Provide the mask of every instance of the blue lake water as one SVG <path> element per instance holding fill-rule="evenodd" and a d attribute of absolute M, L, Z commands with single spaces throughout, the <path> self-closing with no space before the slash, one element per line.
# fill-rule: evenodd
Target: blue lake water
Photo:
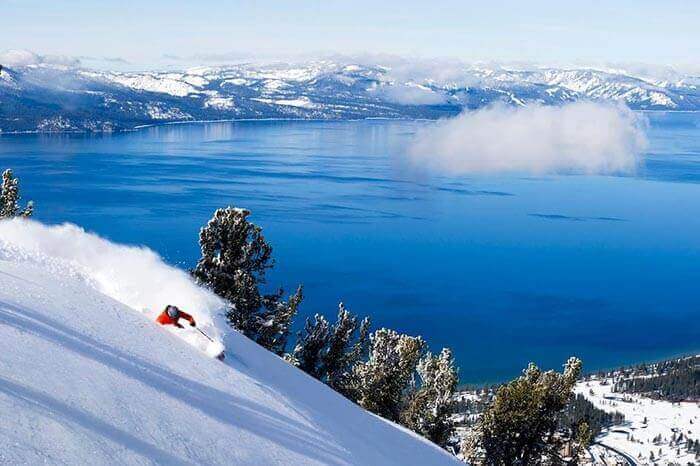
<path fill-rule="evenodd" d="M 300 282 L 306 285 L 302 316 L 319 312 L 334 318 L 340 299 L 355 313 L 372 316 L 374 324 L 425 336 L 434 351 L 449 345 L 457 356 L 463 382 L 492 382 L 515 376 L 530 361 L 557 369 L 570 354 L 583 358 L 587 371 L 700 350 L 700 114 L 648 114 L 650 147 L 636 176 L 518 176 L 438 177 L 405 169 L 401 155 L 415 130 L 428 122 L 384 121 L 323 122 L 244 122 L 162 126 L 114 135 L 0 135 L 0 167 L 12 167 L 21 178 L 24 194 L 37 202 L 36 218 L 48 223 L 71 221 L 118 242 L 148 245 L 174 264 L 190 268 L 198 258 L 197 233 L 216 207 L 231 205 L 249 208 L 274 247 L 277 266 L 269 276 L 270 285 L 291 289 Z"/>

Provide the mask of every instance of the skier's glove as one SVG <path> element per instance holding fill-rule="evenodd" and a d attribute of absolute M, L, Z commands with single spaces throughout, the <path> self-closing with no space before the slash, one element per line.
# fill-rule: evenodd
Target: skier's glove
<path fill-rule="evenodd" d="M 196 325 L 197 324 L 193 321 L 191 321 L 190 324 L 190 326 L 195 327 Z"/>

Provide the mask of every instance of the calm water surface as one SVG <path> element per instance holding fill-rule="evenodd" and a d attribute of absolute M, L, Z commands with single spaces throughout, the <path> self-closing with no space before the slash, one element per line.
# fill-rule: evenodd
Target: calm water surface
<path fill-rule="evenodd" d="M 319 312 L 333 317 L 340 299 L 355 313 L 372 316 L 374 324 L 424 336 L 435 350 L 447 345 L 454 349 L 464 382 L 491 382 L 514 376 L 531 360 L 547 367 L 560 367 L 568 355 L 579 355 L 590 370 L 700 350 L 700 114 L 655 114 L 650 116 L 649 149 L 638 175 L 626 177 L 579 176 L 437 177 L 405 169 L 401 156 L 414 131 L 426 122 L 363 121 L 359 122 L 246 122 L 164 126 L 131 133 L 100 136 L 70 135 L 6 135 L 0 137 L 0 167 L 13 167 L 22 180 L 25 197 L 35 199 L 38 219 L 50 223 L 70 221 L 119 242 L 149 245 L 172 263 L 190 268 L 197 259 L 197 233 L 216 207 L 230 205 L 249 208 L 274 246 L 277 265 L 269 277 L 270 285 L 291 289 L 304 282 L 307 297 L 301 313 L 305 316 Z"/>

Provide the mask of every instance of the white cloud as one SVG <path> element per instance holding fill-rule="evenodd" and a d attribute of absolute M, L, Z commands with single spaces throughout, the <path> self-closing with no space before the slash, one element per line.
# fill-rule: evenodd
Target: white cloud
<path fill-rule="evenodd" d="M 522 108 L 495 106 L 472 112 L 463 113 L 452 119 L 439 121 L 417 133 L 408 150 L 409 161 L 417 167 L 453 174 L 506 172 L 607 174 L 630 173 L 635 171 L 639 163 L 639 155 L 646 145 L 643 118 L 623 106 L 588 102 L 577 102 L 558 107 L 531 106 Z"/>
<path fill-rule="evenodd" d="M 25 50 L 7 50 L 0 53 L 0 64 L 11 66 L 23 66 L 43 64 L 47 64 L 67 66 L 71 67 L 80 65 L 80 60 L 73 57 L 58 55 L 40 55 L 31 51 Z"/>
<path fill-rule="evenodd" d="M 475 85 L 479 82 L 479 78 L 474 75 L 473 65 L 458 59 L 444 58 L 403 57 L 394 55 L 378 54 L 367 54 L 352 56 L 336 56 L 337 60 L 353 61 L 367 66 L 384 68 L 385 73 L 378 78 L 386 83 L 431 84 L 442 86 L 450 86 L 467 87 Z"/>
<path fill-rule="evenodd" d="M 0 53 L 0 63 L 10 66 L 24 66 L 39 63 L 39 56 L 32 52 L 25 50 L 8 50 Z"/>
<path fill-rule="evenodd" d="M 384 101 L 405 105 L 437 105 L 446 103 L 446 96 L 442 93 L 436 92 L 429 88 L 424 86 L 408 83 L 410 84 L 383 85 L 376 90 Z"/>

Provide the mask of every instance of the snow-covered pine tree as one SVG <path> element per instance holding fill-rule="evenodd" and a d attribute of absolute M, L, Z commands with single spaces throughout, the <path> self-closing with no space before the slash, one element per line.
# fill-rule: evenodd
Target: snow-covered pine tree
<path fill-rule="evenodd" d="M 334 386 L 345 364 L 344 360 L 349 348 L 350 340 L 358 325 L 357 318 L 348 311 L 341 301 L 339 308 L 336 322 L 331 328 L 328 340 L 327 349 L 322 356 L 322 361 L 327 379 L 328 385 Z"/>
<path fill-rule="evenodd" d="M 369 318 L 364 318 L 360 324 L 357 317 L 352 314 L 340 302 L 337 320 L 332 326 L 323 315 L 316 314 L 313 319 L 307 319 L 303 330 L 297 334 L 297 342 L 292 353 L 284 355 L 286 360 L 318 379 L 326 383 L 338 392 L 356 402 L 357 398 L 354 393 L 353 368 L 367 354 L 369 343 L 369 331 L 370 323 Z"/>
<path fill-rule="evenodd" d="M 370 321 L 369 317 L 365 317 L 360 324 L 359 329 L 358 336 L 351 348 L 345 357 L 346 370 L 341 373 L 340 377 L 334 380 L 334 387 L 337 391 L 355 402 L 359 399 L 357 375 L 354 369 L 357 364 L 364 359 L 368 357 L 370 340 Z"/>
<path fill-rule="evenodd" d="M 19 179 L 14 176 L 11 169 L 6 169 L 2 175 L 2 186 L 0 190 L 0 218 L 23 217 L 30 217 L 33 213 L 33 203 L 30 201 L 24 209 L 20 209 L 19 202 L 21 198 L 19 187 Z"/>
<path fill-rule="evenodd" d="M 362 321 L 359 328 L 358 338 L 353 345 L 351 350 L 347 358 L 352 366 L 353 366 L 363 358 L 367 357 L 369 351 L 370 335 L 370 328 L 371 322 L 369 317 L 365 317 Z"/>
<path fill-rule="evenodd" d="M 557 422 L 557 415 L 566 405 L 573 396 L 573 389 L 581 371 L 581 361 L 576 358 L 570 358 L 565 365 L 563 373 L 552 371 L 542 372 L 535 364 L 530 364 L 521 377 L 501 386 L 498 390 L 493 401 L 484 412 L 472 438 L 465 441 L 464 448 L 467 459 L 476 462 L 483 453 L 486 465 L 527 465 L 541 462 L 542 457 L 557 460 L 562 441 L 556 436 Z"/>
<path fill-rule="evenodd" d="M 418 362 L 417 370 L 420 380 L 420 387 L 408 395 L 401 417 L 401 423 L 439 445 L 445 447 L 454 428 L 450 418 L 453 403 L 452 398 L 458 383 L 458 378 L 452 353 L 449 349 L 444 348 L 440 354 L 435 357 L 429 352 Z"/>
<path fill-rule="evenodd" d="M 586 457 L 586 450 L 590 445 L 593 437 L 591 429 L 586 421 L 581 421 L 576 428 L 571 439 L 571 458 L 568 463 L 568 465 L 573 466 L 579 465 L 581 460 Z"/>
<path fill-rule="evenodd" d="M 286 348 L 292 322 L 297 313 L 299 305 L 303 298 L 303 287 L 300 285 L 295 293 L 289 297 L 287 301 L 281 300 L 282 290 L 274 295 L 264 297 L 264 304 L 265 310 L 263 315 L 259 316 L 259 322 L 257 342 L 271 351 L 281 356 L 284 354 Z"/>
<path fill-rule="evenodd" d="M 269 295 L 262 295 L 259 286 L 265 283 L 265 272 L 275 264 L 272 258 L 272 248 L 263 236 L 261 227 L 248 222 L 249 210 L 232 207 L 226 207 L 215 211 L 214 215 L 200 231 L 199 241 L 201 252 L 201 257 L 192 273 L 195 279 L 226 300 L 230 305 L 226 315 L 230 324 L 245 335 L 269 349 L 279 354 L 283 352 L 286 344 L 290 323 L 297 310 L 302 297 L 301 288 L 286 302 L 282 301 L 283 291 Z"/>
<path fill-rule="evenodd" d="M 303 332 L 298 332 L 297 341 L 291 359 L 295 361 L 295 365 L 317 379 L 321 379 L 321 363 L 323 351 L 327 344 L 330 328 L 328 321 L 323 315 L 315 314 L 313 320 L 308 318 L 306 320 Z"/>
<path fill-rule="evenodd" d="M 353 371 L 353 391 L 356 395 L 357 402 L 366 409 L 390 420 L 398 421 L 403 395 L 412 380 L 412 376 L 421 357 L 425 344 L 421 337 L 413 337 L 401 334 L 389 329 L 381 329 L 374 332 L 370 337 L 370 345 L 368 361 L 356 364 Z"/>
<path fill-rule="evenodd" d="M 257 335 L 257 313 L 262 305 L 262 298 L 257 285 L 265 282 L 265 271 L 273 266 L 272 247 L 267 243 L 262 233 L 262 229 L 246 220 L 251 211 L 230 207 L 216 210 L 205 227 L 201 228 L 199 241 L 201 252 L 201 257 L 192 273 L 195 278 L 231 304 L 227 317 L 230 323 L 244 334 L 254 339 Z"/>
<path fill-rule="evenodd" d="M 344 387 L 349 383 L 348 378 L 352 368 L 360 359 L 367 350 L 369 334 L 369 319 L 365 318 L 360 324 L 357 317 L 349 312 L 341 302 L 339 306 L 337 321 L 331 328 L 327 344 L 327 348 L 322 356 L 323 374 L 326 383 L 335 390 L 344 393 Z M 353 343 L 358 327 L 360 331 L 357 341 Z"/>

